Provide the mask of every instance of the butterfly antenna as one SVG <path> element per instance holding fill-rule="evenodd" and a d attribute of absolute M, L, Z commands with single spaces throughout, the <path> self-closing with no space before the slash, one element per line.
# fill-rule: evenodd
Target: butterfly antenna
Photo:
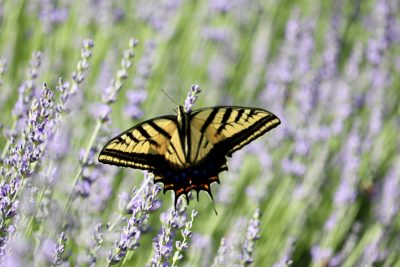
<path fill-rule="evenodd" d="M 175 105 L 180 105 L 171 97 L 162 89 L 161 90 Z"/>

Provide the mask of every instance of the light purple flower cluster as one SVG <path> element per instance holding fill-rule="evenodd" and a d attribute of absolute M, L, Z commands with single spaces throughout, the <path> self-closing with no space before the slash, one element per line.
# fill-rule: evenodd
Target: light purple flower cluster
<path fill-rule="evenodd" d="M 243 252 L 241 256 L 241 262 L 243 266 L 247 266 L 254 262 L 254 258 L 253 260 L 253 255 L 255 248 L 255 243 L 260 237 L 260 223 L 261 211 L 257 208 L 252 218 L 249 223 L 243 246 Z"/>
<path fill-rule="evenodd" d="M 116 74 L 116 78 L 111 81 L 111 84 L 104 88 L 102 94 L 102 99 L 103 103 L 107 104 L 111 104 L 115 102 L 118 94 L 122 88 L 124 82 L 128 77 L 128 69 L 130 69 L 132 65 L 133 58 L 135 57 L 134 48 L 138 45 L 138 41 L 133 38 L 129 40 L 129 48 L 123 52 L 123 56 L 121 60 L 121 69 L 118 70 Z"/>
<path fill-rule="evenodd" d="M 160 215 L 163 225 L 161 231 L 153 240 L 153 250 L 154 254 L 151 262 L 153 266 L 170 266 L 169 261 L 173 251 L 173 243 L 177 230 L 182 229 L 187 221 L 186 207 L 183 203 L 183 198 L 179 198 L 177 203 L 176 210 L 170 209 Z"/>
<path fill-rule="evenodd" d="M 25 128 L 20 139 L 16 140 L 8 147 L 9 151 L 6 154 L 0 172 L 2 182 L 0 190 L 2 196 L 1 200 L 1 211 L 0 215 L 1 227 L 0 231 L 2 241 L 0 250 L 4 251 L 10 236 L 10 231 L 13 227 L 13 221 L 19 201 L 18 202 L 19 195 L 24 188 L 34 171 L 37 163 L 42 155 L 46 144 L 46 140 L 49 130 L 50 122 L 53 112 L 53 93 L 44 83 L 39 101 L 35 98 L 32 100 L 30 110 L 29 110 Z"/>
<path fill-rule="evenodd" d="M 183 256 L 183 251 L 187 249 L 189 244 L 188 245 L 188 240 L 192 237 L 192 233 L 191 229 L 193 224 L 194 219 L 197 215 L 199 213 L 195 210 L 192 210 L 191 217 L 190 221 L 186 222 L 184 227 L 181 231 L 182 237 L 182 241 L 177 241 L 175 242 L 176 250 L 173 257 L 172 262 L 172 267 L 176 267 L 178 265 L 176 265 L 178 261 L 182 260 Z"/>
<path fill-rule="evenodd" d="M 170 32 L 175 28 L 173 27 L 168 27 L 171 22 L 174 14 L 178 11 L 182 4 L 182 0 L 164 0 L 158 1 L 152 0 L 148 0 L 144 1 L 142 0 L 136 3 L 142 7 L 135 12 L 138 18 L 145 22 L 156 31 L 167 37 L 171 35 L 174 32 Z M 158 7 L 155 9 L 154 7 Z"/>
<path fill-rule="evenodd" d="M 124 211 L 127 207 L 128 211 L 131 215 L 127 218 L 121 234 L 119 240 L 115 242 L 114 247 L 109 253 L 108 258 L 108 262 L 111 264 L 116 264 L 125 258 L 128 252 L 136 249 L 139 245 L 139 241 L 142 233 L 145 231 L 148 218 L 150 213 L 156 211 L 160 206 L 160 202 L 155 198 L 162 189 L 157 185 L 152 184 L 149 180 L 152 176 L 147 173 L 141 188 L 138 190 L 133 190 L 131 199 L 127 206 L 123 205 Z"/>
<path fill-rule="evenodd" d="M 200 87 L 199 85 L 192 85 L 190 90 L 185 100 L 184 107 L 186 112 L 190 113 L 198 97 L 198 94 L 201 92 Z"/>
<path fill-rule="evenodd" d="M 35 81 L 37 77 L 39 69 L 42 63 L 42 53 L 38 51 L 33 52 L 29 67 L 26 74 L 26 79 L 21 85 L 18 89 L 18 98 L 16 102 L 12 111 L 14 118 L 14 124 L 12 128 L 8 133 L 8 137 L 11 138 L 11 137 L 15 138 L 25 125 L 30 107 L 33 100 L 36 95 L 37 95 Z M 3 151 L 2 157 L 4 153 L 8 148 L 7 146 Z"/>
<path fill-rule="evenodd" d="M 156 44 L 154 41 L 149 41 L 145 43 L 145 49 L 142 56 L 137 64 L 137 72 L 134 77 L 133 82 L 134 90 L 129 90 L 126 92 L 127 102 L 124 108 L 125 114 L 132 119 L 138 119 L 143 116 L 143 112 L 140 107 L 140 104 L 146 100 L 147 96 L 147 83 L 150 76 L 152 72 L 152 67 L 154 60 L 154 55 Z"/>

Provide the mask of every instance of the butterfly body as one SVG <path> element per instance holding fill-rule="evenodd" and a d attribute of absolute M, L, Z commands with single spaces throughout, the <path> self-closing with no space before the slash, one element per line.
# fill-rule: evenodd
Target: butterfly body
<path fill-rule="evenodd" d="M 108 142 L 99 155 L 99 161 L 104 163 L 147 170 L 153 172 L 155 182 L 162 182 L 164 186 L 164 192 L 172 189 L 175 193 L 175 204 L 180 195 L 187 195 L 192 190 L 198 191 L 205 190 L 211 197 L 210 184 L 214 182 L 219 183 L 218 173 L 228 169 L 226 163 L 226 157 L 266 132 L 280 124 L 279 119 L 271 113 L 262 109 L 242 107 L 216 107 L 200 109 L 189 113 L 184 110 L 183 106 L 178 106 L 176 116 L 170 115 L 155 118 L 136 125 Z"/>

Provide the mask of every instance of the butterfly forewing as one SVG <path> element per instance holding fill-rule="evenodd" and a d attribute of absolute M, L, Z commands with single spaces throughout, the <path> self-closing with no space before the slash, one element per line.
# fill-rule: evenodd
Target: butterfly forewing
<path fill-rule="evenodd" d="M 173 142 L 178 134 L 176 120 L 176 116 L 164 116 L 144 122 L 126 131 L 120 135 L 114 138 L 104 147 L 99 156 L 99 161 L 105 163 L 122 166 L 126 166 L 136 168 L 147 170 L 154 170 L 158 168 L 166 159 L 173 164 L 181 165 L 184 158 L 182 147 L 178 145 L 174 145 Z"/>
<path fill-rule="evenodd" d="M 276 126 L 281 122 L 275 115 L 262 109 L 241 107 L 214 107 L 194 111 L 191 115 L 191 137 L 195 140 L 192 144 L 191 157 L 191 162 L 199 161 L 206 157 L 209 153 L 216 153 L 225 155 L 229 155 Z"/>

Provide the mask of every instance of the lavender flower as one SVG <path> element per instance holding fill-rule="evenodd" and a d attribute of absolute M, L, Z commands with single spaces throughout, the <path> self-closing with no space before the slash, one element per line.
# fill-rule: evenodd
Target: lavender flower
<path fill-rule="evenodd" d="M 217 254 L 214 259 L 212 266 L 232 266 L 246 264 L 242 261 L 251 254 L 243 255 L 248 252 L 248 248 L 250 247 L 254 240 L 247 244 L 245 240 L 246 236 L 246 225 L 247 223 L 245 218 L 239 216 L 231 226 L 226 236 L 221 239 L 220 246 L 218 250 Z M 248 236 L 250 239 L 250 235 L 254 237 L 254 231 L 251 231 Z M 250 229 L 254 230 L 255 228 Z"/>
<path fill-rule="evenodd" d="M 78 256 L 78 263 L 81 265 L 90 266 L 96 263 L 97 262 L 98 252 L 102 245 L 104 241 L 104 229 L 103 225 L 100 223 L 96 223 L 91 229 L 92 233 L 91 234 L 91 238 L 90 242 L 89 247 L 86 252 L 87 253 L 83 253 Z"/>
<path fill-rule="evenodd" d="M 126 220 L 126 224 L 123 229 L 119 239 L 115 242 L 114 247 L 110 252 L 108 256 L 108 260 L 109 264 L 115 264 L 124 259 L 129 249 L 130 250 L 135 250 L 139 245 L 139 240 L 145 224 L 149 216 L 149 213 L 155 211 L 159 207 L 155 198 L 161 188 L 150 183 L 146 177 L 141 189 L 138 191 L 134 191 L 133 195 L 134 195 L 128 205 L 131 214 L 130 218 Z M 140 190 L 145 190 L 141 192 Z"/>
<path fill-rule="evenodd" d="M 228 252 L 228 249 L 225 238 L 221 238 L 220 244 L 218 249 L 217 254 L 212 265 L 213 267 L 222 266 L 227 266 L 226 263 L 226 256 Z"/>
<path fill-rule="evenodd" d="M 247 266 L 251 264 L 254 260 L 253 258 L 253 254 L 255 249 L 255 242 L 260 238 L 259 234 L 260 230 L 260 221 L 261 213 L 259 209 L 257 209 L 254 213 L 253 217 L 250 221 L 248 226 L 246 235 L 243 246 L 243 252 L 241 258 L 241 263 L 243 266 Z"/>
<path fill-rule="evenodd" d="M 66 234 L 63 232 L 61 232 L 58 236 L 57 240 L 57 244 L 54 247 L 54 257 L 52 263 L 53 265 L 58 266 L 62 264 L 62 263 L 66 260 L 62 258 L 64 255 L 66 242 L 67 240 Z"/>
<path fill-rule="evenodd" d="M 147 97 L 147 93 L 144 89 L 140 89 L 135 91 L 131 90 L 127 91 L 126 94 L 128 101 L 124 108 L 124 113 L 129 117 L 134 120 L 139 119 L 143 116 L 143 112 L 141 108 L 140 109 L 140 104 L 144 102 Z"/>
<path fill-rule="evenodd" d="M 19 132 L 26 126 L 26 122 L 31 103 L 37 94 L 36 89 L 35 81 L 37 78 L 39 69 L 42 63 L 42 53 L 38 51 L 32 52 L 32 56 L 28 70 L 27 69 L 26 79 L 23 83 L 18 90 L 18 98 L 13 108 L 12 112 L 14 119 L 14 123 L 8 134 L 10 138 L 16 138 Z M 2 157 L 4 157 L 6 152 L 8 152 L 9 144 L 3 149 Z"/>
<path fill-rule="evenodd" d="M 161 218 L 163 225 L 161 231 L 153 241 L 153 248 L 154 254 L 151 262 L 153 266 L 170 266 L 169 259 L 172 254 L 173 250 L 173 241 L 177 230 L 181 228 L 185 225 L 186 221 L 186 208 L 183 204 L 183 200 L 181 197 L 178 201 L 176 210 L 170 209 L 166 213 L 161 214 Z M 179 252 L 175 260 L 179 260 Z M 178 249 L 180 252 L 183 248 L 183 247 Z M 184 233 L 189 235 L 188 231 Z M 181 243 L 179 246 L 183 245 Z"/>
<path fill-rule="evenodd" d="M 55 30 L 56 27 L 67 19 L 69 14 L 68 9 L 64 8 L 58 8 L 56 7 L 54 2 L 49 0 L 41 0 L 40 3 L 39 17 L 42 23 L 45 32 L 49 34 L 50 33 Z"/>
<path fill-rule="evenodd" d="M 213 250 L 212 246 L 213 244 L 211 236 L 203 234 L 197 232 L 193 232 L 192 237 L 191 244 L 189 248 L 189 252 L 186 254 L 191 257 L 190 260 L 192 262 L 196 262 L 200 263 L 197 265 L 207 267 L 205 266 L 210 266 L 210 262 L 212 258 Z M 197 252 L 201 251 L 201 254 Z"/>
<path fill-rule="evenodd" d="M 332 255 L 332 250 L 328 248 L 323 248 L 319 246 L 313 246 L 311 250 L 311 254 L 313 262 L 314 263 L 321 265 L 324 265 L 328 263 Z"/>
<path fill-rule="evenodd" d="M 193 223 L 195 217 L 197 216 L 198 212 L 192 209 L 191 220 L 185 223 L 185 227 L 184 228 L 181 232 L 183 239 L 182 241 L 177 241 L 175 242 L 176 250 L 173 257 L 172 262 L 172 267 L 177 266 L 176 263 L 181 260 L 182 260 L 183 256 L 182 252 L 188 248 L 188 239 L 192 237 L 192 233 L 191 230 Z"/>
<path fill-rule="evenodd" d="M 400 166 L 399 164 L 400 160 L 399 156 L 394 162 L 394 164 L 392 168 L 386 176 L 383 181 L 382 188 L 379 195 L 380 201 L 375 207 L 375 211 L 380 221 L 384 225 L 389 226 L 397 213 L 399 209 L 398 203 L 400 199 L 400 195 L 397 189 L 399 188 L 400 184 Z"/>
<path fill-rule="evenodd" d="M 137 4 L 142 7 L 138 10 L 137 10 L 136 14 L 138 18 L 146 23 L 156 31 L 160 33 L 166 37 L 170 36 L 173 32 L 173 28 L 167 26 L 172 22 L 169 22 L 173 19 L 173 15 L 178 11 L 182 1 L 178 0 L 167 0 L 157 1 L 151 0 L 149 1 L 139 1 Z M 157 9 L 153 8 L 157 5 Z"/>
<path fill-rule="evenodd" d="M 121 69 L 117 71 L 116 78 L 112 81 L 110 86 L 103 89 L 102 99 L 105 104 L 110 104 L 115 102 L 117 95 L 122 88 L 123 83 L 127 79 L 128 75 L 128 70 L 132 65 L 132 61 L 135 55 L 134 48 L 138 45 L 138 41 L 134 39 L 129 39 L 129 48 L 123 52 L 123 56 L 121 60 Z"/>
<path fill-rule="evenodd" d="M 185 111 L 189 113 L 191 112 L 192 108 L 198 97 L 198 94 L 201 92 L 200 87 L 199 85 L 192 85 L 190 90 L 185 101 L 184 108 L 185 106 Z"/>
<path fill-rule="evenodd" d="M 149 40 L 151 41 L 147 41 L 144 45 L 144 51 L 140 59 L 137 64 L 137 72 L 133 80 L 133 84 L 136 90 L 142 91 L 143 90 L 147 90 L 147 83 L 152 73 L 152 69 L 154 64 L 154 56 L 156 51 L 157 45 L 155 41 L 153 40 Z"/>

